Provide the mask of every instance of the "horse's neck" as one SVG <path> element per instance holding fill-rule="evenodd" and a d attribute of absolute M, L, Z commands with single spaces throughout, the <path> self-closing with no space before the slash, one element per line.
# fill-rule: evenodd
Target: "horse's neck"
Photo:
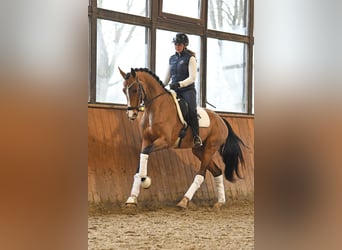
<path fill-rule="evenodd" d="M 147 108 L 150 106 L 155 110 L 165 109 L 169 106 L 172 106 L 172 101 L 173 103 L 172 96 L 163 89 L 158 89 L 158 88 L 153 90 L 149 89 L 150 91 L 148 94 L 148 98 L 146 98 L 145 103 L 145 108 Z"/>
<path fill-rule="evenodd" d="M 146 95 L 145 106 L 145 111 L 150 115 L 146 116 L 152 115 L 154 120 L 163 121 L 168 121 L 171 116 L 177 117 L 177 110 L 172 96 L 156 81 L 153 77 L 148 75 L 149 76 L 145 76 L 145 91 Z"/>
<path fill-rule="evenodd" d="M 179 120 L 176 118 L 178 117 L 176 105 L 174 102 L 173 98 L 169 93 L 165 92 L 157 98 L 149 105 L 145 108 L 145 110 L 147 114 L 146 118 L 150 119 L 157 123 L 162 122 L 170 123 L 177 127 L 178 127 L 177 122 L 181 124 Z M 177 119 L 172 119 L 173 117 Z"/>
<path fill-rule="evenodd" d="M 156 82 L 146 81 L 145 85 L 146 85 L 145 89 L 146 97 L 146 101 L 148 102 L 150 101 L 157 96 L 161 94 L 166 91 Z"/>

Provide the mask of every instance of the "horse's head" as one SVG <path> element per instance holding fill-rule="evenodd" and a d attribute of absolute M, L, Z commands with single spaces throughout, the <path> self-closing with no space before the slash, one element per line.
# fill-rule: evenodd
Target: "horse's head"
<path fill-rule="evenodd" d="M 123 91 L 127 99 L 127 115 L 130 120 L 134 120 L 137 118 L 143 98 L 143 90 L 141 85 L 139 82 L 138 77 L 136 73 L 132 68 L 131 72 L 126 74 L 119 68 L 120 73 L 124 79 L 125 80 L 123 84 Z"/>

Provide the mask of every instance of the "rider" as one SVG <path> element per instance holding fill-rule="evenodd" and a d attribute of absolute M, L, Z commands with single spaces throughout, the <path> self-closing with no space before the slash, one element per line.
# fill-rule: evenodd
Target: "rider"
<path fill-rule="evenodd" d="M 189 41 L 187 35 L 182 33 L 178 33 L 173 39 L 174 44 L 176 53 L 172 55 L 169 59 L 169 66 L 166 77 L 164 83 L 168 84 L 171 78 L 170 88 L 176 91 L 177 95 L 181 97 L 188 103 L 189 113 L 189 122 L 192 129 L 194 144 L 195 148 L 203 146 L 200 136 L 199 138 L 199 127 L 197 115 L 197 110 L 195 82 L 197 69 L 197 65 L 195 55 L 195 53 L 187 48 Z"/>

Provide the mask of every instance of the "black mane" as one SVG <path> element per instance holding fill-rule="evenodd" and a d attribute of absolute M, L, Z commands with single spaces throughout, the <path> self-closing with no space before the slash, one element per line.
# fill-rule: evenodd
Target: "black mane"
<path fill-rule="evenodd" d="M 151 75 L 161 86 L 162 87 L 164 88 L 165 87 L 163 83 L 157 75 L 153 72 L 147 68 L 134 68 L 136 69 L 132 69 L 136 72 L 145 72 Z"/>

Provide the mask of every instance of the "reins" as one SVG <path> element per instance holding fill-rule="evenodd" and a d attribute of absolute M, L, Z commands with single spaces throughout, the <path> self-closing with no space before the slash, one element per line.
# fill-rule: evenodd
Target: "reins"
<path fill-rule="evenodd" d="M 163 92 L 158 95 L 152 98 L 147 102 L 145 102 L 145 105 L 149 105 L 150 104 L 156 99 L 161 96 L 165 94 L 167 94 L 167 92 Z"/>

